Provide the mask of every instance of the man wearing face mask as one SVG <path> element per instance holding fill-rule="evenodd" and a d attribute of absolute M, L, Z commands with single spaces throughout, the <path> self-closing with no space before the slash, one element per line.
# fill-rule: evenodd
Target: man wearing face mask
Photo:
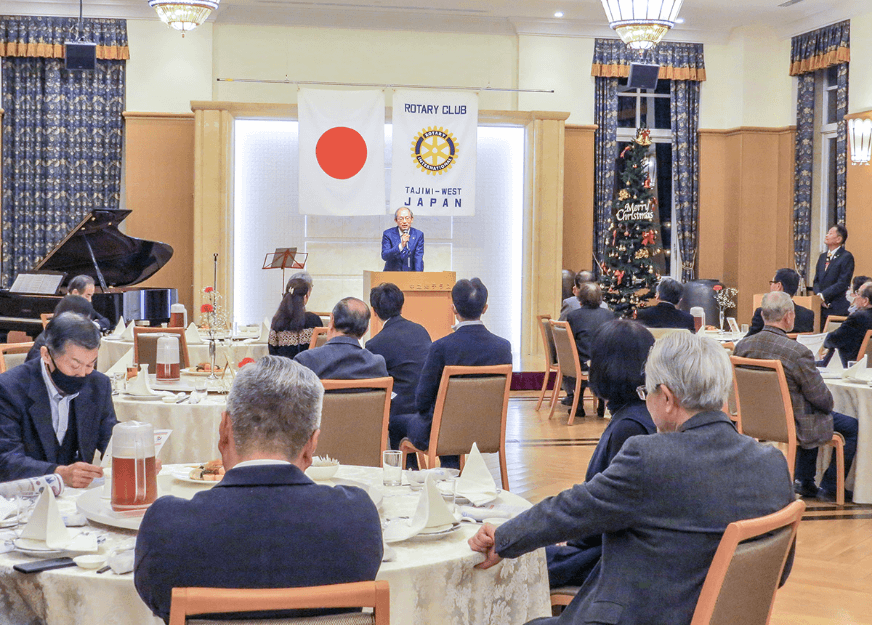
<path fill-rule="evenodd" d="M 40 352 L 40 358 L 31 360 L 0 375 L 0 482 L 55 473 L 59 474 L 67 486 L 81 488 L 88 486 L 93 479 L 102 476 L 102 468 L 91 464 L 96 449 L 104 453 L 116 421 L 109 378 L 95 370 L 100 338 L 99 331 L 91 321 L 82 315 L 70 312 L 54 317 L 45 330 L 45 343 Z"/>

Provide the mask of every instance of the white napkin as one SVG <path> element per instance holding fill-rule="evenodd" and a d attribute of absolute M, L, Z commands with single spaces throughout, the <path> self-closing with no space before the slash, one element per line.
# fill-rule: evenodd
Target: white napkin
<path fill-rule="evenodd" d="M 116 326 L 110 335 L 113 337 L 121 338 L 121 337 L 125 330 L 126 324 L 123 316 L 121 316 Z"/>
<path fill-rule="evenodd" d="M 200 336 L 199 332 L 195 323 L 191 322 L 188 327 L 185 331 L 186 341 L 188 345 L 195 344 L 203 344 L 203 341 Z"/>
<path fill-rule="evenodd" d="M 264 318 L 260 330 L 260 335 L 256 342 L 261 343 L 266 343 L 268 342 L 271 324 L 269 318 Z"/>
<path fill-rule="evenodd" d="M 496 484 L 479 451 L 475 442 L 467 457 L 463 471 L 458 479 L 456 490 L 457 495 L 467 498 L 474 505 L 482 505 L 492 501 L 497 497 Z"/>
<path fill-rule="evenodd" d="M 398 520 L 388 525 L 383 534 L 385 541 L 389 543 L 402 541 L 413 537 L 427 529 L 434 529 L 453 525 L 456 521 L 455 517 L 446 504 L 440 493 L 432 476 L 428 476 L 419 498 L 418 506 L 414 515 L 408 523 Z"/>
<path fill-rule="evenodd" d="M 127 394 L 141 396 L 147 396 L 158 395 L 150 387 L 148 380 L 148 364 L 140 364 L 140 370 L 136 377 L 128 382 Z"/>
<path fill-rule="evenodd" d="M 825 368 L 825 371 L 832 372 L 841 373 L 844 368 L 842 362 L 841 356 L 838 349 L 834 349 L 833 354 Z"/>
<path fill-rule="evenodd" d="M 134 365 L 134 349 L 131 348 L 115 363 L 106 371 L 106 375 L 111 378 L 114 373 L 123 373 L 126 375 L 127 368 Z"/>
<path fill-rule="evenodd" d="M 120 336 L 121 339 L 127 341 L 134 341 L 134 334 L 133 329 L 135 325 L 134 321 L 130 321 Z"/>
<path fill-rule="evenodd" d="M 858 361 L 852 366 L 844 370 L 841 375 L 843 379 L 848 379 L 867 380 L 872 379 L 872 372 L 868 371 L 867 366 L 867 357 L 865 354 L 862 359 Z"/>
<path fill-rule="evenodd" d="M 47 548 L 80 552 L 96 552 L 98 548 L 96 536 L 92 535 L 72 535 L 67 529 L 59 512 L 55 497 L 51 489 L 45 489 L 40 496 L 30 519 L 21 532 L 21 538 L 45 543 Z"/>
<path fill-rule="evenodd" d="M 819 334 L 814 334 L 810 335 L 800 334 L 796 337 L 797 342 L 808 347 L 814 356 L 815 360 L 819 360 L 819 354 L 827 335 L 826 333 L 821 333 Z"/>

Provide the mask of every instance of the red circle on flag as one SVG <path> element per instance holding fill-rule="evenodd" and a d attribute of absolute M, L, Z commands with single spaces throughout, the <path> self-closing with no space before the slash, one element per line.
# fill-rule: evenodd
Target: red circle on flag
<path fill-rule="evenodd" d="M 316 146 L 316 158 L 319 165 L 326 174 L 336 179 L 348 179 L 360 172 L 366 162 L 367 154 L 366 142 L 358 132 L 348 127 L 335 127 L 324 132 L 318 140 Z"/>

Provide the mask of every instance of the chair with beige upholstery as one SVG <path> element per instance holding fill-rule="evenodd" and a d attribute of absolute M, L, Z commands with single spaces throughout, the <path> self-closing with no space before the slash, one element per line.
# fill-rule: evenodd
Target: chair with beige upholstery
<path fill-rule="evenodd" d="M 505 446 L 505 438 L 508 402 L 513 366 L 508 364 L 491 366 L 446 366 L 443 371 L 437 395 L 432 422 L 428 451 L 418 449 L 407 438 L 401 442 L 402 466 L 406 466 L 407 453 L 417 453 L 419 467 L 435 467 L 437 456 L 460 455 L 462 465 L 474 442 L 481 453 L 498 453 L 503 490 L 509 490 Z"/>
<path fill-rule="evenodd" d="M 735 522 L 728 525 L 710 566 L 695 609 L 691 625 L 765 625 L 769 622 L 776 592 L 806 504 L 798 499 L 776 513 L 762 517 Z"/>
<path fill-rule="evenodd" d="M 825 333 L 829 333 L 832 332 L 842 325 L 842 324 L 847 318 L 847 316 L 842 316 L 832 315 L 827 317 L 826 324 L 824 330 Z"/>
<path fill-rule="evenodd" d="M 156 369 L 157 353 L 157 342 L 160 334 L 175 334 L 179 340 L 180 364 L 182 368 L 190 367 L 185 328 L 156 328 L 135 326 L 133 330 L 134 334 L 134 362 L 138 364 L 149 364 L 149 373 L 154 373 Z"/>
<path fill-rule="evenodd" d="M 12 343 L 0 344 L 0 373 L 5 372 L 19 365 L 24 363 L 27 354 L 33 346 L 34 342 L 24 342 L 20 343 Z"/>
<path fill-rule="evenodd" d="M 537 315 L 537 320 L 543 341 L 545 357 L 544 377 L 543 384 L 536 407 L 537 411 L 541 409 L 542 404 L 552 372 L 556 374 L 559 371 L 553 337 L 550 324 L 551 316 L 547 315 Z M 554 386 L 550 400 L 550 405 L 554 405 L 558 398 L 561 384 L 561 379 L 558 373 L 554 379 Z"/>
<path fill-rule="evenodd" d="M 309 349 L 314 349 L 314 348 L 323 346 L 327 341 L 327 334 L 329 328 L 325 327 L 312 328 L 312 337 L 309 345 Z"/>
<path fill-rule="evenodd" d="M 689 330 L 685 328 L 647 328 L 656 340 L 677 332 L 689 332 Z"/>
<path fill-rule="evenodd" d="M 867 330 L 855 360 L 860 361 L 865 356 L 867 356 L 867 367 L 872 367 L 872 341 L 870 341 L 870 337 L 872 337 L 872 330 Z"/>
<path fill-rule="evenodd" d="M 583 402 L 583 382 L 587 381 L 588 377 L 586 373 L 582 372 L 577 349 L 569 323 L 550 320 L 549 322 L 553 335 L 558 364 L 557 377 L 558 385 L 562 380 L 563 376 L 574 377 L 576 381 L 573 402 L 569 413 L 568 426 L 573 424 L 579 401 Z M 549 419 L 553 416 L 557 402 L 553 401 L 549 414 Z"/>
<path fill-rule="evenodd" d="M 181 588 L 173 588 L 169 625 L 212 625 L 223 623 L 251 623 L 301 625 L 390 625 L 390 591 L 388 581 L 369 581 L 323 586 L 274 589 Z M 259 620 L 246 618 L 241 620 L 207 620 L 189 617 L 220 613 L 224 614 L 307 609 L 326 609 L 330 608 L 372 608 L 372 612 L 356 612 L 326 616 Z"/>
<path fill-rule="evenodd" d="M 322 410 L 320 434 L 317 449 L 318 455 L 328 455 L 343 464 L 380 467 L 382 462 L 382 453 L 387 447 L 390 406 L 393 383 L 393 377 L 347 380 L 321 380 L 325 390 Z"/>
<path fill-rule="evenodd" d="M 786 444 L 787 448 L 786 456 L 791 480 L 793 480 L 797 444 L 794 415 L 789 391 L 782 364 L 779 360 L 751 359 L 731 356 L 736 397 L 737 427 L 739 432 L 761 440 Z M 834 447 L 837 463 L 837 483 L 836 504 L 844 505 L 844 440 L 840 433 L 834 433 L 832 439 L 825 444 Z"/>

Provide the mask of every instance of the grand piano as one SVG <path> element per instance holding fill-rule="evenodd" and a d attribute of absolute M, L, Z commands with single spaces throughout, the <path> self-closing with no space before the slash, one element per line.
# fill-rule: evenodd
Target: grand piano
<path fill-rule="evenodd" d="M 126 320 L 148 320 L 153 325 L 169 321 L 171 305 L 177 301 L 177 290 L 166 288 L 128 288 L 149 279 L 172 258 L 173 250 L 169 244 L 130 237 L 118 231 L 118 226 L 132 211 L 118 209 L 98 209 L 92 211 L 79 223 L 33 268 L 33 272 L 63 273 L 62 287 L 77 275 L 90 275 L 97 286 L 92 302 L 96 311 L 109 319 L 114 325 L 122 314 Z M 21 330 L 34 337 L 42 330 L 40 314 L 53 312 L 62 295 L 38 295 L 0 290 L 0 331 Z"/>

